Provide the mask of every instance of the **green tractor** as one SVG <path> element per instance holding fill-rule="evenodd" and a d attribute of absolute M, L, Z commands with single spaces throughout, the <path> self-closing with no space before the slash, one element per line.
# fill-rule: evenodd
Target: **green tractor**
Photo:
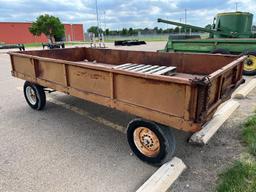
<path fill-rule="evenodd" d="M 248 55 L 248 57 L 244 63 L 244 75 L 256 75 L 256 34 L 252 32 L 253 14 L 246 12 L 228 12 L 226 13 L 220 13 L 214 18 L 212 26 L 210 29 L 186 24 L 162 19 L 158 19 L 158 23 L 159 22 L 170 24 L 182 27 L 189 29 L 194 29 L 198 31 L 203 32 L 209 33 L 209 37 L 204 39 L 199 36 L 199 38 L 188 38 L 188 34 L 182 37 L 170 35 L 167 43 L 164 50 L 160 51 L 171 52 L 187 52 L 225 54 L 243 55 Z"/>

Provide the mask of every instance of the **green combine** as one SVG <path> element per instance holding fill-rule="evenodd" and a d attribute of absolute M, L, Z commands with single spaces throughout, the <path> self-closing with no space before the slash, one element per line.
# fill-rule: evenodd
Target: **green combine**
<path fill-rule="evenodd" d="M 214 18 L 212 26 L 210 29 L 186 24 L 177 22 L 160 19 L 157 20 L 160 22 L 170 24 L 183 27 L 189 29 L 194 29 L 198 31 L 203 32 L 209 33 L 209 37 L 205 39 L 199 38 L 186 39 L 177 37 L 170 35 L 167 43 L 163 51 L 168 52 L 187 52 L 208 53 L 231 54 L 239 55 L 244 54 L 248 55 L 247 59 L 244 63 L 244 75 L 256 75 L 256 34 L 252 32 L 253 14 L 246 12 L 229 12 L 225 13 L 220 13 Z M 187 35 L 183 37 L 188 37 Z"/>

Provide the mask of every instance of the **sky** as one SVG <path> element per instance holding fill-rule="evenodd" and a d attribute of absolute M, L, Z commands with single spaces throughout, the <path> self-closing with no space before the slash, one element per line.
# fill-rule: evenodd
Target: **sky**
<path fill-rule="evenodd" d="M 220 12 L 235 11 L 237 2 L 238 11 L 252 12 L 254 15 L 256 11 L 256 0 L 177 0 L 98 0 L 99 23 L 101 28 L 118 29 L 127 28 L 131 27 L 136 28 L 147 28 L 159 27 L 164 28 L 171 27 L 166 24 L 158 23 L 156 22 L 157 18 L 169 19 L 171 20 L 184 22 L 185 14 L 185 8 L 187 11 L 187 23 L 200 26 L 204 26 L 212 22 L 214 16 Z M 93 25 L 97 25 L 96 12 L 96 0 L 0 0 L 0 21 L 9 22 L 9 21 L 24 22 L 33 22 L 40 14 L 48 14 L 56 16 L 60 18 L 63 23 L 80 23 L 84 25 L 84 29 L 86 30 Z M 253 22 L 256 23 L 256 18 Z"/>

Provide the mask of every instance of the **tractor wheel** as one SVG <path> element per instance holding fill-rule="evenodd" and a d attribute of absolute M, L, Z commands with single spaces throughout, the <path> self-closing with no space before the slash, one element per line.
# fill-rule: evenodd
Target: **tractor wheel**
<path fill-rule="evenodd" d="M 244 62 L 243 74 L 249 76 L 251 76 L 256 75 L 256 51 L 252 52 L 250 52 L 246 53 L 247 57 L 247 58 Z"/>
<path fill-rule="evenodd" d="M 210 52 L 213 54 L 230 54 L 230 51 L 226 49 L 225 49 L 220 48 L 216 49 Z"/>
<path fill-rule="evenodd" d="M 170 160 L 172 157 L 175 151 L 176 142 L 170 128 L 165 126 L 159 125 L 153 122 L 141 119 L 135 119 L 128 124 L 127 135 L 127 139 L 131 149 L 136 156 L 140 159 L 150 164 L 157 165 L 161 165 Z"/>

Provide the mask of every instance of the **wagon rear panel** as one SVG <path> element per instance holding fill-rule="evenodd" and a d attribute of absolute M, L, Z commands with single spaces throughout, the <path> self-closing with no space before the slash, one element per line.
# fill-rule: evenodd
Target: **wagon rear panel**
<path fill-rule="evenodd" d="M 197 106 L 199 110 L 197 112 L 197 121 L 203 123 L 204 123 L 210 119 L 215 111 L 216 111 L 218 106 L 225 101 L 231 98 L 232 94 L 237 87 L 245 81 L 242 77 L 243 65 L 243 57 L 232 62 L 228 65 L 214 72 L 205 78 L 203 85 L 198 85 L 198 102 Z"/>

